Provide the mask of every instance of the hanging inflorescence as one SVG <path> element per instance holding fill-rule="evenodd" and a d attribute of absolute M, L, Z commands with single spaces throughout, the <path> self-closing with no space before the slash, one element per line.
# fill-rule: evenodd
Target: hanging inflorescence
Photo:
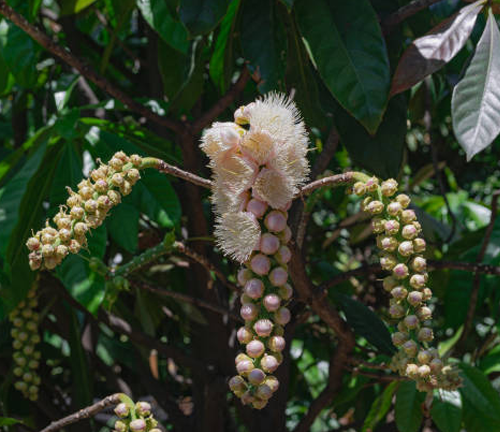
<path fill-rule="evenodd" d="M 25 300 L 21 301 L 13 311 L 9 314 L 9 318 L 12 323 L 11 335 L 13 339 L 13 359 L 15 364 L 13 372 L 17 379 L 14 386 L 18 390 L 27 398 L 33 401 L 38 400 L 40 382 L 40 378 L 37 372 L 41 356 L 41 352 L 36 350 L 36 346 L 40 341 L 40 337 L 38 333 L 39 315 L 36 309 L 38 304 L 37 299 L 37 282 L 33 286 L 29 291 Z"/>
<path fill-rule="evenodd" d="M 240 313 L 246 324 L 237 331 L 238 341 L 246 346 L 245 351 L 236 357 L 236 368 L 239 374 L 231 379 L 229 385 L 233 392 L 245 403 L 261 410 L 279 386 L 279 381 L 272 374 L 283 360 L 282 352 L 285 348 L 284 327 L 290 320 L 290 311 L 286 306 L 294 291 L 290 285 L 287 265 L 291 258 L 291 252 L 287 245 L 291 237 L 291 231 L 287 224 L 287 212 L 300 185 L 305 181 L 309 170 L 306 156 L 308 143 L 304 125 L 294 104 L 284 97 L 273 94 L 239 109 L 235 113 L 235 122 L 216 123 L 203 134 L 201 148 L 209 157 L 214 176 L 212 199 L 217 216 L 215 233 L 218 244 L 225 253 L 245 266 L 238 273 L 238 282 L 243 288 Z"/>
<path fill-rule="evenodd" d="M 130 407 L 129 404 L 123 402 L 117 405 L 114 411 L 119 418 L 114 425 L 114 432 L 161 432 L 161 430 L 157 427 L 158 423 L 154 418 L 151 412 L 151 405 L 146 402 L 140 401 Z"/>
<path fill-rule="evenodd" d="M 102 164 L 90 173 L 90 178 L 81 181 L 78 185 L 78 191 L 74 192 L 68 187 L 69 196 L 65 206 L 61 206 L 60 211 L 52 218 L 57 228 L 51 227 L 48 220 L 45 227 L 29 238 L 26 244 L 30 251 L 29 258 L 29 264 L 32 270 L 43 269 L 54 269 L 69 253 L 76 254 L 87 245 L 87 234 L 89 230 L 99 227 L 104 221 L 110 209 L 121 202 L 121 197 L 130 194 L 132 187 L 140 178 L 139 169 L 142 163 L 142 158 L 137 155 L 128 156 L 122 151 L 115 153 L 107 164 Z"/>
<path fill-rule="evenodd" d="M 429 391 L 435 388 L 454 389 L 460 385 L 461 381 L 457 371 L 450 366 L 444 365 L 436 349 L 429 346 L 434 337 L 430 324 L 432 312 L 426 303 L 432 298 L 432 291 L 427 287 L 428 277 L 426 260 L 423 256 L 426 249 L 426 242 L 420 235 L 422 230 L 414 211 L 408 208 L 411 199 L 405 194 L 397 194 L 398 184 L 392 178 L 379 184 L 378 178 L 372 178 L 367 181 L 355 183 L 353 189 L 356 195 L 363 197 L 362 209 L 373 216 L 372 224 L 373 230 L 377 235 L 377 245 L 380 250 L 380 263 L 383 269 L 392 273 L 383 279 L 383 288 L 391 294 L 389 313 L 390 317 L 397 321 L 397 330 L 392 335 L 393 344 L 400 349 L 393 359 L 391 367 L 395 371 L 416 381 L 418 390 Z"/>

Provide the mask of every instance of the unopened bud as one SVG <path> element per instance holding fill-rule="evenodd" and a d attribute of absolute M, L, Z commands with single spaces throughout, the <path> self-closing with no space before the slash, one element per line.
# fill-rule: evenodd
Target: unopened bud
<path fill-rule="evenodd" d="M 417 238 L 413 240 L 413 244 L 415 252 L 416 253 L 421 253 L 425 252 L 426 248 L 426 243 L 424 239 L 420 238 Z"/>
<path fill-rule="evenodd" d="M 264 275 L 268 274 L 271 265 L 270 261 L 268 257 L 262 254 L 257 254 L 252 258 L 250 262 L 250 266 L 253 272 L 259 275 Z"/>
<path fill-rule="evenodd" d="M 406 354 L 411 357 L 415 357 L 417 353 L 418 349 L 418 347 L 415 341 L 411 340 L 409 340 L 403 344 L 403 348 Z"/>
<path fill-rule="evenodd" d="M 275 321 L 279 324 L 284 326 L 285 325 L 289 322 L 291 318 L 291 314 L 289 309 L 285 307 L 281 307 L 274 315 Z"/>
<path fill-rule="evenodd" d="M 40 245 L 40 243 L 38 239 L 34 237 L 32 237 L 27 240 L 26 245 L 30 251 L 34 251 L 39 249 Z"/>
<path fill-rule="evenodd" d="M 384 219 L 376 217 L 377 218 L 373 218 L 371 223 L 372 229 L 375 234 L 379 234 L 384 232 L 385 228 L 385 224 L 387 223 Z"/>
<path fill-rule="evenodd" d="M 128 416 L 130 411 L 128 406 L 124 403 L 120 403 L 115 407 L 114 411 L 117 416 L 123 418 L 127 416 Z"/>
<path fill-rule="evenodd" d="M 401 305 L 397 304 L 394 304 L 389 307 L 389 314 L 394 318 L 400 318 L 403 316 L 404 316 L 405 311 L 403 307 Z"/>
<path fill-rule="evenodd" d="M 408 291 L 403 287 L 397 287 L 391 290 L 391 294 L 396 300 L 400 301 L 405 299 L 407 295 Z"/>
<path fill-rule="evenodd" d="M 405 372 L 408 377 L 413 378 L 417 377 L 418 375 L 419 369 L 418 365 L 411 363 L 410 363 L 406 366 L 406 370 Z"/>
<path fill-rule="evenodd" d="M 410 279 L 410 286 L 416 289 L 422 288 L 424 287 L 426 283 L 426 279 L 424 275 L 422 274 L 413 274 Z"/>
<path fill-rule="evenodd" d="M 420 329 L 418 335 L 418 340 L 422 342 L 429 342 L 433 340 L 434 338 L 433 332 L 432 329 L 425 327 L 424 327 Z"/>
<path fill-rule="evenodd" d="M 246 389 L 246 386 L 245 381 L 241 376 L 237 375 L 232 377 L 229 381 L 229 386 L 232 391 L 241 391 Z"/>
<path fill-rule="evenodd" d="M 287 282 L 288 278 L 288 272 L 282 267 L 277 267 L 273 269 L 269 275 L 269 280 L 271 284 L 277 287 L 282 286 Z"/>
<path fill-rule="evenodd" d="M 412 291 L 408 294 L 408 298 L 407 299 L 409 304 L 415 307 L 419 305 L 422 301 L 423 300 L 423 296 L 421 292 L 417 291 Z"/>
<path fill-rule="evenodd" d="M 259 279 L 254 278 L 247 281 L 244 287 L 244 293 L 249 297 L 253 299 L 257 299 L 261 297 L 264 291 L 264 286 L 263 282 Z"/>
<path fill-rule="evenodd" d="M 373 192 L 377 191 L 379 184 L 379 179 L 375 177 L 371 177 L 365 184 L 367 191 L 372 192 Z"/>
<path fill-rule="evenodd" d="M 137 419 L 130 422 L 129 427 L 131 432 L 141 432 L 145 431 L 147 426 L 145 421 L 142 419 Z"/>
<path fill-rule="evenodd" d="M 393 275 L 398 279 L 403 279 L 407 277 L 408 277 L 409 272 L 407 267 L 405 264 L 401 264 L 401 263 L 395 266 L 393 270 Z"/>
<path fill-rule="evenodd" d="M 389 179 L 381 183 L 381 191 L 384 196 L 389 197 L 393 195 L 397 192 L 398 187 L 398 183 L 393 179 Z"/>
<path fill-rule="evenodd" d="M 267 311 L 272 312 L 276 311 L 280 308 L 281 300 L 278 295 L 274 294 L 269 294 L 265 296 L 263 300 L 263 304 Z"/>
<path fill-rule="evenodd" d="M 396 196 L 396 201 L 400 203 L 403 209 L 406 209 L 409 205 L 411 201 L 411 200 L 408 195 L 404 194 L 400 194 Z"/>
<path fill-rule="evenodd" d="M 248 375 L 248 381 L 253 385 L 258 385 L 263 383 L 266 377 L 265 373 L 260 369 L 256 368 L 255 367 Z"/>
<path fill-rule="evenodd" d="M 253 340 L 247 344 L 246 349 L 247 354 L 252 358 L 257 358 L 259 357 L 263 354 L 265 350 L 265 346 L 264 345 L 261 341 L 257 340 Z"/>
<path fill-rule="evenodd" d="M 293 295 L 293 288 L 287 283 L 285 284 L 279 288 L 279 295 L 284 301 L 289 300 Z"/>
<path fill-rule="evenodd" d="M 397 216 L 402 211 L 402 207 L 400 203 L 394 201 L 387 205 L 387 213 L 392 216 Z"/>
<path fill-rule="evenodd" d="M 405 257 L 407 257 L 413 254 L 414 251 L 412 242 L 410 241 L 404 241 L 399 244 L 398 249 L 399 254 Z"/>
<path fill-rule="evenodd" d="M 396 346 L 400 346 L 405 343 L 408 339 L 408 337 L 405 333 L 399 332 L 395 332 L 391 336 L 393 344 Z"/>
<path fill-rule="evenodd" d="M 286 345 L 285 339 L 281 336 L 273 336 L 269 339 L 268 343 L 269 349 L 274 352 L 282 352 Z"/>
<path fill-rule="evenodd" d="M 77 219 L 82 219 L 84 215 L 84 210 L 82 207 L 78 206 L 73 206 L 75 207 L 71 208 L 70 214 L 74 219 L 79 220 Z"/>
<path fill-rule="evenodd" d="M 393 251 L 398 247 L 398 243 L 395 237 L 389 236 L 382 236 L 380 240 L 380 244 L 382 249 L 386 251 L 392 252 Z"/>
<path fill-rule="evenodd" d="M 366 192 L 366 187 L 364 183 L 362 182 L 356 182 L 353 186 L 353 192 L 358 196 L 363 196 Z"/>
<path fill-rule="evenodd" d="M 259 319 L 261 320 L 256 321 L 253 327 L 254 330 L 256 334 L 260 337 L 268 337 L 271 333 L 273 329 L 273 323 L 268 319 Z"/>
<path fill-rule="evenodd" d="M 271 373 L 275 371 L 278 368 L 279 364 L 277 360 L 274 356 L 270 355 L 264 355 L 260 362 L 261 366 L 265 372 Z"/>
<path fill-rule="evenodd" d="M 136 411 L 139 416 L 148 416 L 151 412 L 151 406 L 149 403 L 142 401 L 140 401 L 136 403 L 135 407 Z"/>
<path fill-rule="evenodd" d="M 398 281 L 395 277 L 391 276 L 388 276 L 383 279 L 383 289 L 389 292 L 400 283 Z"/>
<path fill-rule="evenodd" d="M 246 321 L 250 321 L 256 318 L 258 313 L 258 308 L 255 304 L 251 303 L 246 303 L 248 304 L 243 304 L 243 305 L 240 310 L 240 314 L 242 318 Z"/>
<path fill-rule="evenodd" d="M 407 328 L 411 330 L 416 329 L 419 325 L 419 320 L 417 316 L 413 315 L 409 315 L 404 318 L 404 323 Z"/>
<path fill-rule="evenodd" d="M 420 320 L 425 321 L 430 320 L 432 317 L 432 312 L 429 307 L 425 306 L 423 306 L 419 308 L 416 313 Z"/>
<path fill-rule="evenodd" d="M 365 207 L 365 211 L 366 211 L 372 215 L 374 215 L 382 213 L 384 209 L 384 207 L 383 203 L 377 200 L 375 200 L 368 203 L 369 204 Z"/>
<path fill-rule="evenodd" d="M 384 225 L 384 229 L 387 235 L 396 235 L 399 231 L 400 225 L 398 221 L 396 220 L 391 219 L 386 221 Z"/>
<path fill-rule="evenodd" d="M 130 161 L 134 166 L 139 167 L 142 163 L 142 158 L 138 155 L 136 154 L 134 154 L 130 156 Z"/>
<path fill-rule="evenodd" d="M 266 217 L 264 221 L 265 226 L 272 232 L 280 232 L 284 230 L 286 226 L 286 218 L 283 212 L 277 211 L 271 211 Z"/>

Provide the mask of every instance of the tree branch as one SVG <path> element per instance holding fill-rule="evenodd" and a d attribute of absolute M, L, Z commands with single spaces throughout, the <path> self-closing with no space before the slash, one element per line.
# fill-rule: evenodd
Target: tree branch
<path fill-rule="evenodd" d="M 250 78 L 250 74 L 246 66 L 242 70 L 238 79 L 224 95 L 206 112 L 193 123 L 191 129 L 192 133 L 195 134 L 199 132 L 213 121 L 227 108 L 233 103 L 236 98 L 244 89 Z"/>
<path fill-rule="evenodd" d="M 117 393 L 106 397 L 100 401 L 94 404 L 80 410 L 79 411 L 61 419 L 53 422 L 48 426 L 39 432 L 54 432 L 81 420 L 90 418 L 99 412 L 111 406 L 116 405 L 120 403 L 122 394 L 121 393 Z"/>
<path fill-rule="evenodd" d="M 143 158 L 143 166 L 153 167 L 157 169 L 159 172 L 171 175 L 182 179 L 190 183 L 209 189 L 212 187 L 212 182 L 209 180 L 202 177 L 196 175 L 191 172 L 183 170 L 175 166 L 169 164 L 161 159 L 151 158 L 145 157 L 147 158 Z"/>
<path fill-rule="evenodd" d="M 382 27 L 383 27 L 389 30 L 393 27 L 415 14 L 424 9 L 442 0 L 414 0 L 406 5 L 398 9 L 398 10 L 387 17 L 382 21 Z"/>
<path fill-rule="evenodd" d="M 52 40 L 48 35 L 38 28 L 29 23 L 25 18 L 10 7 L 5 0 L 0 0 L 0 13 L 10 20 L 25 32 L 49 52 L 80 72 L 85 77 L 111 96 L 120 101 L 131 110 L 151 121 L 166 127 L 174 132 L 181 133 L 184 128 L 182 123 L 173 120 L 159 115 L 155 113 L 145 106 L 135 101 L 123 91 L 116 87 L 104 77 L 95 72 L 90 66 Z"/>
<path fill-rule="evenodd" d="M 315 190 L 327 186 L 329 187 L 334 186 L 349 184 L 355 181 L 365 181 L 370 177 L 362 173 L 353 171 L 322 178 L 318 180 L 313 181 L 303 187 L 298 193 L 295 197 L 307 196 Z"/>

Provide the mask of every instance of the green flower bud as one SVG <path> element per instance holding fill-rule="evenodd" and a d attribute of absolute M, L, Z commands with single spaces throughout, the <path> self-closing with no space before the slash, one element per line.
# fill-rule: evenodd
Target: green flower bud
<path fill-rule="evenodd" d="M 358 196 L 363 196 L 366 192 L 366 187 L 364 183 L 360 182 L 356 182 L 353 187 L 353 192 Z"/>
<path fill-rule="evenodd" d="M 142 158 L 138 155 L 136 154 L 134 154 L 130 156 L 130 161 L 134 166 L 139 167 L 142 163 Z"/>

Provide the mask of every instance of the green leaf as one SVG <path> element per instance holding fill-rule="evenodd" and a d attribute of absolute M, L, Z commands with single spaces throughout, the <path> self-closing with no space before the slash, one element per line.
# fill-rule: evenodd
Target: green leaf
<path fill-rule="evenodd" d="M 280 40 L 284 38 L 279 32 L 279 25 L 275 18 L 274 11 L 274 3 L 267 0 L 247 0 L 243 2 L 241 16 L 241 44 L 243 55 L 250 63 L 251 69 L 255 71 L 260 78 L 259 89 L 262 93 L 281 88 L 283 84 L 283 78 L 284 66 L 281 59 L 280 48 Z"/>
<path fill-rule="evenodd" d="M 341 109 L 337 110 L 334 117 L 341 139 L 354 163 L 383 178 L 397 177 L 402 164 L 405 145 L 405 139 L 407 130 L 406 117 L 406 102 L 404 97 L 392 98 L 389 103 L 388 108 L 377 132 L 374 136 L 370 136 L 366 130 L 354 119 Z"/>
<path fill-rule="evenodd" d="M 394 394 L 398 387 L 398 382 L 394 381 L 387 386 L 384 390 L 382 394 L 377 397 L 373 403 L 366 417 L 363 425 L 362 432 L 371 432 L 380 421 L 385 417 L 391 406 Z"/>
<path fill-rule="evenodd" d="M 460 430 L 462 413 L 462 402 L 460 392 L 456 391 L 436 390 L 431 410 L 431 416 L 441 432 L 459 432 Z"/>
<path fill-rule="evenodd" d="M 5 426 L 11 426 L 15 424 L 21 424 L 24 423 L 20 420 L 14 419 L 15 418 L 4 417 L 0 417 L 0 427 Z"/>
<path fill-rule="evenodd" d="M 185 54 L 188 52 L 189 44 L 188 35 L 186 30 L 183 25 L 172 17 L 169 11 L 165 0 L 137 0 L 137 5 L 141 12 L 145 20 L 160 36 L 165 42 L 173 48 Z"/>
<path fill-rule="evenodd" d="M 429 75 L 435 72 L 447 63 L 460 51 L 467 41 L 474 27 L 478 15 L 486 0 L 479 0 L 472 4 L 462 8 L 457 14 L 442 22 L 424 36 L 415 40 L 406 50 L 399 61 L 392 83 L 391 96 L 402 92 L 413 86 Z"/>
<path fill-rule="evenodd" d="M 487 375 L 493 372 L 500 372 L 500 345 L 497 345 L 488 352 L 481 360 L 479 366 L 482 371 Z"/>
<path fill-rule="evenodd" d="M 67 15 L 74 14 L 78 13 L 92 4 L 96 2 L 96 0 L 62 0 L 61 15 Z"/>
<path fill-rule="evenodd" d="M 408 381 L 406 382 L 402 382 L 397 392 L 395 410 L 395 418 L 398 429 L 405 432 L 415 432 L 419 431 L 423 419 L 421 405 L 426 395 L 417 391 L 415 381 Z"/>
<path fill-rule="evenodd" d="M 117 244 L 129 252 L 133 253 L 137 251 L 138 244 L 139 218 L 140 214 L 138 209 L 136 207 L 126 203 L 122 203 L 112 210 L 110 217 L 107 220 L 107 225 L 110 235 Z"/>
<path fill-rule="evenodd" d="M 457 140 L 466 152 L 468 162 L 475 155 L 490 145 L 500 132 L 500 84 L 497 79 L 500 74 L 500 33 L 493 14 L 490 9 L 486 26 L 477 47 L 475 53 L 463 79 L 454 87 L 452 98 L 452 115 L 453 127 Z"/>
<path fill-rule="evenodd" d="M 226 12 L 230 0 L 181 0 L 180 5 L 180 18 L 192 35 L 200 35 L 208 33 L 214 28 L 215 28 Z"/>
<path fill-rule="evenodd" d="M 490 432 L 496 430 L 500 430 L 500 398 L 497 391 L 493 387 L 483 372 L 471 366 L 462 363 L 461 366 L 463 381 L 463 385 L 459 390 L 461 394 L 463 403 L 463 419 L 466 430 L 477 432 Z"/>
<path fill-rule="evenodd" d="M 339 103 L 372 134 L 376 132 L 386 107 L 390 78 L 389 63 L 385 44 L 376 14 L 368 0 L 329 2 L 325 0 L 299 0 L 294 7 L 301 32 L 304 37 L 318 71 L 329 90 Z"/>
<path fill-rule="evenodd" d="M 65 187 L 71 187 L 72 189 L 76 189 L 76 185 L 81 181 L 83 175 L 82 168 L 82 162 L 74 147 L 74 144 L 70 142 L 65 142 L 62 146 L 63 148 L 61 157 L 57 166 L 53 182 L 51 186 L 50 196 L 49 199 L 52 206 L 54 206 L 65 203 L 68 196 L 68 193 Z"/>
<path fill-rule="evenodd" d="M 394 354 L 395 350 L 388 329 L 378 316 L 366 306 L 362 303 L 351 298 L 345 295 L 335 293 L 336 300 L 340 303 L 341 307 L 345 314 L 348 324 L 353 328 L 356 333 L 365 338 L 382 352 L 390 355 Z"/>
<path fill-rule="evenodd" d="M 15 25 L 3 19 L 0 23 L 0 54 L 5 64 L 16 80 L 16 83 L 25 88 L 32 88 L 36 83 L 37 78 L 36 61 L 38 51 L 38 47 L 32 39 L 25 32 Z"/>

